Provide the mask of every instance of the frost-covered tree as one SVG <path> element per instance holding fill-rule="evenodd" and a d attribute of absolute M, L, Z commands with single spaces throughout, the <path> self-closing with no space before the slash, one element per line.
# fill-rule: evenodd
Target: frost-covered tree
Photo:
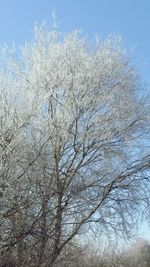
<path fill-rule="evenodd" d="M 0 159 L 0 210 L 1 214 L 0 235 L 1 248 L 3 253 L 7 250 L 16 261 L 18 266 L 53 266 L 78 235 L 97 226 L 102 235 L 111 234 L 130 235 L 130 231 L 146 210 L 149 199 L 149 178 L 150 157 L 148 151 L 150 123 L 149 114 L 149 103 L 143 96 L 143 89 L 136 71 L 121 45 L 119 37 L 109 38 L 103 42 L 97 41 L 95 45 L 87 43 L 77 31 L 64 36 L 55 31 L 49 32 L 43 27 L 35 28 L 35 39 L 23 46 L 18 54 L 6 49 L 1 52 L 5 61 L 1 64 L 0 85 L 1 94 L 0 101 Z"/>

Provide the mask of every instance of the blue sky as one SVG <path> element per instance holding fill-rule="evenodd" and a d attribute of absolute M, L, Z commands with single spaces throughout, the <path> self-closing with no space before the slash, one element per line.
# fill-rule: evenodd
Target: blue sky
<path fill-rule="evenodd" d="M 93 38 L 96 32 L 102 39 L 109 34 L 121 33 L 125 46 L 130 50 L 134 50 L 133 54 L 134 60 L 143 80 L 149 87 L 150 83 L 150 77 L 149 73 L 150 69 L 150 0 L 73 0 L 18 0 L 0 0 L 0 44 L 7 43 L 10 44 L 13 40 L 18 45 L 23 45 L 24 41 L 29 41 L 33 35 L 33 28 L 34 22 L 42 23 L 43 19 L 50 25 L 52 22 L 51 13 L 55 10 L 60 31 L 65 32 L 72 31 L 76 29 L 82 30 L 88 38 Z M 144 225 L 141 230 L 143 237 L 150 237 L 148 228 Z"/>
<path fill-rule="evenodd" d="M 33 34 L 33 25 L 36 20 L 39 24 L 45 19 L 49 25 L 52 22 L 51 13 L 55 9 L 57 19 L 59 23 L 59 27 L 61 31 L 66 32 L 81 28 L 89 38 L 92 38 L 96 32 L 103 38 L 110 34 L 119 33 L 122 35 L 125 46 L 129 49 L 134 51 L 133 55 L 135 63 L 138 68 L 143 79 L 148 84 L 150 84 L 150 78 L 149 74 L 150 66 L 150 58 L 149 54 L 150 46 L 150 0 L 73 0 L 22 0 L 0 0 L 0 43 L 10 43 L 14 40 L 18 45 L 22 44 L 26 41 L 30 40 Z"/>

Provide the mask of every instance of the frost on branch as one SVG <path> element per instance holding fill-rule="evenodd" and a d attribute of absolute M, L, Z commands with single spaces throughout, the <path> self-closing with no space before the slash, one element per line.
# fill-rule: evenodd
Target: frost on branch
<path fill-rule="evenodd" d="M 13 259 L 17 262 L 17 266 L 53 266 L 65 250 L 85 228 L 89 231 L 97 226 L 103 235 L 116 234 L 123 236 L 130 236 L 136 222 L 141 218 L 149 203 L 149 175 L 150 157 L 148 153 L 149 139 L 149 101 L 146 102 L 141 90 L 142 86 L 136 71 L 122 48 L 119 38 L 110 38 L 91 47 L 78 32 L 63 35 L 55 31 L 49 32 L 40 26 L 35 31 L 35 38 L 21 49 L 17 56 L 11 53 L 5 58 L 5 68 L 2 68 L 0 75 L 0 125 L 0 211 L 1 221 L 0 236 L 2 253 L 10 249 Z"/>

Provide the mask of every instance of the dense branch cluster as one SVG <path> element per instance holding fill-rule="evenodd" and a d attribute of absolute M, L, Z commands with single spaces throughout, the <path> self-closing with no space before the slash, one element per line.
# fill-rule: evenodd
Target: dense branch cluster
<path fill-rule="evenodd" d="M 147 208 L 149 199 L 149 180 L 150 154 L 148 154 L 150 122 L 148 114 L 149 102 L 145 102 L 140 91 L 141 85 L 135 70 L 121 47 L 119 38 L 111 38 L 92 46 L 88 46 L 85 40 L 76 32 L 63 36 L 54 31 L 50 32 L 40 27 L 35 30 L 35 37 L 33 41 L 21 48 L 21 52 L 15 56 L 11 51 L 4 56 L 5 60 L 0 75 L 0 196 L 0 244 L 2 252 L 11 255 L 18 266 L 53 266 L 62 254 L 72 243 L 75 237 L 82 233 L 85 227 L 89 229 L 94 228 L 96 223 L 103 235 L 113 234 L 128 235 L 136 222 Z"/>

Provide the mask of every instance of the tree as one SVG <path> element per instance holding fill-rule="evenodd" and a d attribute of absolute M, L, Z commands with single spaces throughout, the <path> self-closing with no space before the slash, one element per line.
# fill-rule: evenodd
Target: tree
<path fill-rule="evenodd" d="M 8 249 L 16 260 L 17 266 L 53 266 L 69 246 L 73 245 L 74 239 L 85 231 L 98 226 L 103 235 L 113 234 L 128 235 L 142 215 L 148 205 L 149 197 L 149 178 L 150 156 L 147 149 L 150 122 L 149 117 L 149 101 L 140 94 L 141 83 L 134 67 L 121 46 L 119 38 L 109 38 L 103 42 L 97 42 L 95 47 L 88 45 L 77 31 L 64 36 L 55 31 L 48 32 L 44 27 L 37 27 L 35 31 L 35 39 L 30 43 L 25 45 L 15 57 L 12 51 L 3 56 L 6 62 L 2 64 L 0 80 L 1 99 L 0 112 L 1 120 L 0 145 L 1 165 L 0 169 L 1 179 L 0 207 L 1 211 L 1 247 L 4 254 Z"/>
<path fill-rule="evenodd" d="M 150 244 L 147 240 L 141 239 L 137 239 L 136 242 L 133 243 L 129 251 L 128 256 L 130 258 L 130 262 L 131 266 L 146 267 L 148 267 L 150 263 Z"/>

